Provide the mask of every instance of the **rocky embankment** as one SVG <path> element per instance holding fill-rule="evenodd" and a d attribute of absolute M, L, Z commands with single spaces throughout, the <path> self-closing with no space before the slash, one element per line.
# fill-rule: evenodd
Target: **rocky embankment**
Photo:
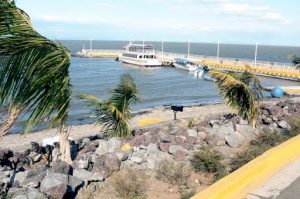
<path fill-rule="evenodd" d="M 33 141 L 29 149 L 19 152 L 14 152 L 8 149 L 0 149 L 0 183 L 2 191 L 2 195 L 8 195 L 12 198 L 26 198 L 30 199 L 39 198 L 75 198 L 78 193 L 85 187 L 90 186 L 96 183 L 105 185 L 105 180 L 110 177 L 112 173 L 128 167 L 138 169 L 154 169 L 159 162 L 166 159 L 177 162 L 184 162 L 189 164 L 189 160 L 195 151 L 200 147 L 206 145 L 212 146 L 229 158 L 233 150 L 246 145 L 254 137 L 263 129 L 278 130 L 284 130 L 290 128 L 288 122 L 290 118 L 300 114 L 300 102 L 295 103 L 291 101 L 284 101 L 276 104 L 266 103 L 261 105 L 257 128 L 252 128 L 248 123 L 237 116 L 232 114 L 217 116 L 209 118 L 205 121 L 196 121 L 192 124 L 187 121 L 179 121 L 166 124 L 159 126 L 136 129 L 133 132 L 133 136 L 122 138 L 116 138 L 106 139 L 103 133 L 78 140 L 74 140 L 70 141 L 71 147 L 71 153 L 73 161 L 72 165 L 59 161 L 59 144 L 55 142 L 46 144 L 39 144 Z"/>

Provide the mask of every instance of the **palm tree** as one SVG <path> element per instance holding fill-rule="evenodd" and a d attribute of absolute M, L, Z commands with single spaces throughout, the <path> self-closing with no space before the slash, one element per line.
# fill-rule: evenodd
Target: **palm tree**
<path fill-rule="evenodd" d="M 292 62 L 292 63 L 297 67 L 295 68 L 300 70 L 300 57 L 298 57 L 294 55 L 290 57 L 289 57 Z"/>
<path fill-rule="evenodd" d="M 130 74 L 125 74 L 120 77 L 120 81 L 118 85 L 111 92 L 111 97 L 106 100 L 101 100 L 94 96 L 86 94 L 78 94 L 77 96 L 82 99 L 84 99 L 91 105 L 96 107 L 92 110 L 92 114 L 97 118 L 97 123 L 102 125 L 105 130 L 110 137 L 120 137 L 124 136 L 131 135 L 131 130 L 130 132 L 129 124 L 131 117 L 131 103 L 141 102 L 139 90 Z"/>
<path fill-rule="evenodd" d="M 237 110 L 238 115 L 249 122 L 254 128 L 256 124 L 256 120 L 258 112 L 259 100 L 262 99 L 262 87 L 259 80 L 256 76 L 255 71 L 246 65 L 247 69 L 241 74 L 226 71 L 214 70 L 210 71 L 210 75 L 216 80 L 216 85 L 221 96 L 223 96 L 227 103 L 229 107 L 233 108 L 233 109 Z"/>
<path fill-rule="evenodd" d="M 25 134 L 30 132 L 33 127 L 38 123 L 42 121 L 48 121 L 51 127 L 59 126 L 61 134 L 61 142 L 66 143 L 67 136 L 64 128 L 70 103 L 70 79 L 69 75 L 70 53 L 61 44 L 53 42 L 42 36 L 33 29 L 29 16 L 22 10 L 16 7 L 14 1 L 10 0 L 1 0 L 0 3 L 0 107 L 8 107 L 8 117 L 2 125 L 0 129 L 0 136 L 6 135 L 21 114 L 26 112 L 29 116 L 24 131 Z M 62 152 L 66 151 L 65 147 L 61 147 Z"/>

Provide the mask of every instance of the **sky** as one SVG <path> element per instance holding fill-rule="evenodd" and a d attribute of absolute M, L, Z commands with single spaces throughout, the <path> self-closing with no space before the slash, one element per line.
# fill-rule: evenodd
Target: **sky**
<path fill-rule="evenodd" d="M 87 39 L 100 40 L 123 40 L 170 41 L 187 42 L 185 41 L 215 43 L 217 42 L 228 43 L 254 44 L 258 42 L 265 45 L 275 45 L 300 46 L 300 14 L 299 10 L 300 4 L 299 0 L 215 0 L 16 0 L 17 6 L 26 11 L 31 17 L 35 29 L 49 38 L 61 40 L 66 39 L 83 40 Z"/>

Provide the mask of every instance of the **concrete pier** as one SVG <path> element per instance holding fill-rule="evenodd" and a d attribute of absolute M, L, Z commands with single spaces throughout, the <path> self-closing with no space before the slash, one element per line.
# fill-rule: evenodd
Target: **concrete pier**
<path fill-rule="evenodd" d="M 298 70 L 290 63 L 269 62 L 265 61 L 258 61 L 243 59 L 232 58 L 218 57 L 199 55 L 191 54 L 189 55 L 181 53 L 164 52 L 156 51 L 156 56 L 162 63 L 166 65 L 170 65 L 174 62 L 174 58 L 187 58 L 193 61 L 202 66 L 207 66 L 212 69 L 229 70 L 238 72 L 246 70 L 246 66 L 255 67 L 257 75 L 266 76 L 297 81 L 300 81 L 300 70 Z M 91 58 L 117 58 L 122 54 L 123 50 L 87 50 L 83 49 L 83 50 L 75 54 L 75 56 Z"/>

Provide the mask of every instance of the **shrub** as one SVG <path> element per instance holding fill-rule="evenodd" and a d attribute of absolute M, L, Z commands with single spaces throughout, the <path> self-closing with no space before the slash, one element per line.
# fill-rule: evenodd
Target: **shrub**
<path fill-rule="evenodd" d="M 194 196 L 196 192 L 195 188 L 184 187 L 180 187 L 178 190 L 178 191 L 180 195 L 180 199 L 189 199 L 193 196 Z"/>
<path fill-rule="evenodd" d="M 188 122 L 188 128 L 191 129 L 195 127 L 194 120 L 192 119 L 191 118 Z"/>
<path fill-rule="evenodd" d="M 285 141 L 288 138 L 286 134 L 282 132 L 278 131 L 273 131 L 273 132 L 269 130 L 265 130 L 261 132 L 255 139 L 251 141 L 251 145 L 260 147 L 258 146 L 265 148 L 270 148 L 276 146 L 281 143 Z"/>
<path fill-rule="evenodd" d="M 265 146 L 253 146 L 243 151 L 236 154 L 234 158 L 232 158 L 231 163 L 230 163 L 232 171 L 236 170 L 249 162 L 258 156 L 264 153 L 267 149 L 267 147 Z"/>
<path fill-rule="evenodd" d="M 140 171 L 138 171 L 130 169 L 127 169 L 115 174 L 112 178 L 112 183 L 111 181 L 112 186 L 120 198 L 125 199 L 142 199 L 146 198 L 146 186 L 147 186 L 145 182 L 146 178 L 145 174 Z"/>
<path fill-rule="evenodd" d="M 298 117 L 291 119 L 289 122 L 290 128 L 291 126 L 289 133 L 288 131 L 288 136 L 291 137 L 292 137 L 296 136 L 300 134 L 300 117 Z"/>
<path fill-rule="evenodd" d="M 224 168 L 223 163 L 222 165 L 221 161 L 223 158 L 221 154 L 217 151 L 214 150 L 209 147 L 201 147 L 198 151 L 194 153 L 192 160 L 191 158 L 191 163 L 195 171 L 202 171 L 211 173 L 215 173 L 216 172 L 220 169 Z"/>
<path fill-rule="evenodd" d="M 174 162 L 166 160 L 162 160 L 158 165 L 156 171 L 156 178 L 165 182 L 169 183 L 173 185 L 186 185 L 191 174 L 191 173 L 190 169 L 183 164 L 175 164 Z"/>

